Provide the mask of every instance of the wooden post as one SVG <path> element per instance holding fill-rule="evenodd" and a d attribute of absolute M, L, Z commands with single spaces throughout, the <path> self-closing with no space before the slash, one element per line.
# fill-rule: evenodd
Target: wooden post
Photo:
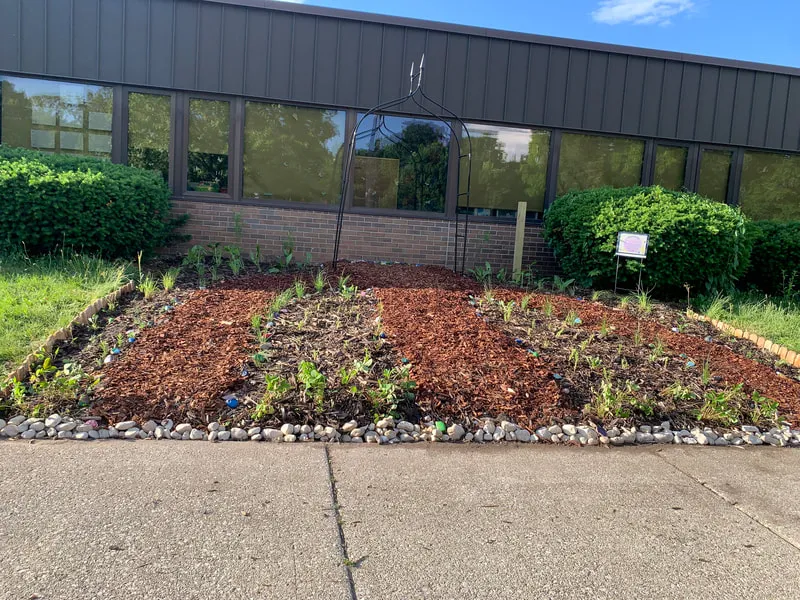
<path fill-rule="evenodd" d="M 515 277 L 519 277 L 522 272 L 522 263 L 525 233 L 527 202 L 519 202 L 518 205 L 516 225 L 516 229 L 512 272 Z"/>

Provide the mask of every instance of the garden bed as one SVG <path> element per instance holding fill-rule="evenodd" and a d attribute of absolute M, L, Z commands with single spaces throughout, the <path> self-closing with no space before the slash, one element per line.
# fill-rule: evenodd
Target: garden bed
<path fill-rule="evenodd" d="M 205 290 L 196 277 L 183 273 L 175 290 L 157 292 L 146 300 L 139 291 L 110 308 L 35 369 L 31 381 L 18 383 L 1 417 L 19 413 L 40 418 L 52 413 L 117 422 L 185 422 L 210 433 L 209 424 L 246 428 L 292 425 L 337 427 L 348 421 L 367 426 L 389 417 L 398 421 L 471 427 L 487 418 L 510 421 L 527 429 L 571 423 L 594 423 L 598 430 L 669 421 L 676 429 L 707 425 L 724 430 L 751 423 L 765 427 L 800 422 L 800 373 L 750 342 L 731 338 L 671 307 L 599 295 L 594 299 L 501 287 L 488 290 L 474 280 L 440 268 L 352 263 L 321 271 L 313 269 L 232 275 Z"/>

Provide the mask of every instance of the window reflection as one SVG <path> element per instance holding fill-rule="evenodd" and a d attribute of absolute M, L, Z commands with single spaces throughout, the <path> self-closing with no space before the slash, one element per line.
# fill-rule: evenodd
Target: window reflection
<path fill-rule="evenodd" d="M 658 145 L 656 151 L 656 157 L 654 179 L 654 184 L 658 185 L 666 189 L 678 191 L 685 187 L 685 176 L 688 153 L 688 148 L 676 146 L 668 146 Z"/>
<path fill-rule="evenodd" d="M 450 131 L 445 124 L 433 120 L 381 115 L 370 115 L 361 125 L 357 134 L 354 168 L 354 206 L 361 207 L 438 212 L 444 212 L 445 204 L 449 151 Z"/>
<path fill-rule="evenodd" d="M 230 112 L 229 103 L 225 101 L 189 99 L 189 139 L 187 187 L 189 191 L 219 193 L 228 193 L 228 163 Z"/>
<path fill-rule="evenodd" d="M 758 152 L 745 152 L 739 200 L 742 211 L 754 220 L 800 220 L 800 155 L 788 155 Z"/>
<path fill-rule="evenodd" d="M 732 151 L 705 149 L 701 155 L 698 189 L 697 194 L 720 202 L 726 202 L 732 159 Z"/>
<path fill-rule="evenodd" d="M 640 185 L 644 151 L 644 141 L 622 138 L 565 133 L 562 137 L 558 175 L 557 194 L 562 195 L 569 191 L 590 189 L 607 186 L 614 187 L 626 187 Z"/>
<path fill-rule="evenodd" d="M 157 172 L 167 181 L 169 176 L 169 155 L 171 124 L 171 100 L 170 96 L 138 93 L 130 93 L 128 97 L 128 165 Z"/>

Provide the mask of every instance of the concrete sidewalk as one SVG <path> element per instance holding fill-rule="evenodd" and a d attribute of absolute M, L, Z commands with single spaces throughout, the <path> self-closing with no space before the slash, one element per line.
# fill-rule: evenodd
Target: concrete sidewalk
<path fill-rule="evenodd" d="M 0 442 L 0 598 L 105 599 L 238 597 L 243 598 L 486 598 L 506 596 L 530 598 L 757 596 L 772 597 L 797 595 L 800 584 L 800 454 L 790 450 L 669 447 L 606 449 L 524 446 L 420 445 L 392 447 L 311 444 L 132 442 L 51 442 L 33 443 Z"/>

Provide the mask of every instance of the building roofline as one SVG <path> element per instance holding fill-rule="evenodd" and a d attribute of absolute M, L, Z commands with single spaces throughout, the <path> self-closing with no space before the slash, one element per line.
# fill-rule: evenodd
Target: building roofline
<path fill-rule="evenodd" d="M 800 76 L 800 68 L 676 52 L 540 35 L 410 18 L 357 11 L 270 0 L 197 0 L 203 2 L 267 9 L 293 13 L 423 29 L 498 39 L 605 52 L 726 67 L 790 75 Z"/>

